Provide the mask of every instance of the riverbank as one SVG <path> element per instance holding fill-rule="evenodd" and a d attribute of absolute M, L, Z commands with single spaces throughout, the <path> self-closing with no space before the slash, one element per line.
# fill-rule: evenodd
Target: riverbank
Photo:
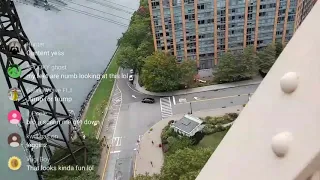
<path fill-rule="evenodd" d="M 120 47 L 117 47 L 106 68 L 101 74 L 102 75 L 107 78 L 102 78 L 98 80 L 96 84 L 93 85 L 92 90 L 88 94 L 82 106 L 77 119 L 85 120 L 89 121 L 100 122 L 95 126 L 90 123 L 86 124 L 82 124 L 81 128 L 83 132 L 86 136 L 96 136 L 97 130 L 98 132 L 102 123 L 103 125 L 103 119 L 106 113 L 107 113 L 106 109 L 109 104 L 109 98 L 113 88 L 115 80 L 115 78 L 108 78 L 109 74 L 117 74 L 119 67 L 116 62 L 115 58 Z"/>

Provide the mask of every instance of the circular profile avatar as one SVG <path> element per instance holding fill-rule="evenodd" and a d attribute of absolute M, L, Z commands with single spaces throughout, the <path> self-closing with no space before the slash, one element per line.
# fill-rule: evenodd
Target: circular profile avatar
<path fill-rule="evenodd" d="M 19 147 L 21 143 L 21 137 L 20 135 L 16 133 L 13 133 L 9 135 L 8 138 L 8 144 L 12 147 Z"/>
<path fill-rule="evenodd" d="M 22 72 L 22 69 L 18 66 L 20 65 L 14 64 L 12 65 L 10 65 L 7 70 L 8 75 L 12 78 L 16 78 L 20 77 L 20 76 Z"/>
<path fill-rule="evenodd" d="M 13 101 L 17 101 L 21 99 L 22 98 L 22 94 L 20 90 L 18 88 L 14 87 L 15 88 L 11 88 L 8 92 L 8 95 L 9 99 Z"/>
<path fill-rule="evenodd" d="M 20 112 L 16 110 L 13 110 L 9 112 L 8 115 L 8 121 L 12 124 L 19 124 L 21 120 L 21 116 Z"/>
<path fill-rule="evenodd" d="M 13 170 L 17 170 L 20 169 L 22 162 L 21 164 L 21 159 L 15 156 L 14 156 L 10 158 L 8 162 L 8 165 L 9 169 Z"/>

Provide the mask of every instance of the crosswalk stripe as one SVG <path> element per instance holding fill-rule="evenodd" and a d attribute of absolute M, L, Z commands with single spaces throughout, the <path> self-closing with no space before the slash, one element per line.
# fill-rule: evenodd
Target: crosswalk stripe
<path fill-rule="evenodd" d="M 164 98 L 160 98 L 160 107 L 162 118 L 163 119 L 169 117 L 173 115 L 172 110 L 171 101 L 170 97 L 166 97 Z"/>

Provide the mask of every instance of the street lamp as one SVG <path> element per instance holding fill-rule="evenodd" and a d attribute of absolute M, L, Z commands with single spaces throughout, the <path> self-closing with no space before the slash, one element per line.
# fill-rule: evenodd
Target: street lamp
<path fill-rule="evenodd" d="M 192 105 L 190 101 L 190 114 L 192 114 Z"/>

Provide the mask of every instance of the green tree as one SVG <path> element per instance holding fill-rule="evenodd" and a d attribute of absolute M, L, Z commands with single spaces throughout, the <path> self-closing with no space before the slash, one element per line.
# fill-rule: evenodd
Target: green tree
<path fill-rule="evenodd" d="M 146 36 L 147 35 L 151 33 L 149 24 L 148 24 L 144 22 L 146 20 L 137 20 L 133 22 L 132 22 L 129 27 L 128 29 L 118 41 L 118 45 L 125 46 L 131 46 L 137 49 Z"/>
<path fill-rule="evenodd" d="M 220 82 L 231 82 L 236 80 L 238 76 L 239 70 L 237 65 L 237 61 L 236 61 L 234 56 L 231 52 L 227 52 L 223 54 L 220 59 L 216 69 L 216 72 L 213 73 L 215 80 L 215 81 Z"/>
<path fill-rule="evenodd" d="M 137 49 L 138 53 L 139 56 L 143 58 L 145 58 L 152 54 L 154 51 L 154 49 L 153 40 L 151 36 L 149 36 L 145 38 L 141 43 Z"/>
<path fill-rule="evenodd" d="M 213 150 L 201 148 L 197 149 L 194 150 L 189 148 L 184 148 L 186 149 L 179 150 L 175 153 L 171 155 L 166 156 L 165 159 L 164 164 L 161 170 L 161 180 L 186 180 L 187 176 L 185 175 L 188 171 L 188 175 L 195 177 L 195 173 L 196 175 L 203 167 L 211 155 Z"/>
<path fill-rule="evenodd" d="M 284 48 L 284 45 L 280 42 L 276 42 L 275 47 L 276 55 L 276 57 L 277 59 L 283 50 Z"/>
<path fill-rule="evenodd" d="M 142 62 L 140 61 L 142 61 L 139 57 L 139 55 L 137 51 L 134 47 L 130 46 L 122 46 L 118 49 L 120 50 L 117 52 L 116 60 L 118 65 L 123 68 L 136 69 L 137 69 L 141 66 Z"/>
<path fill-rule="evenodd" d="M 200 170 L 196 171 L 187 172 L 181 176 L 180 176 L 179 180 L 195 180 L 199 174 L 200 172 Z"/>
<path fill-rule="evenodd" d="M 97 167 L 99 166 L 101 149 L 99 141 L 94 137 L 90 137 L 90 136 L 86 138 L 85 142 L 88 149 L 87 152 L 86 156 L 80 153 L 76 154 L 77 161 L 79 166 L 85 166 L 84 162 L 86 161 L 88 166 L 92 165 L 96 168 L 92 171 L 81 171 L 81 174 L 79 171 L 75 170 L 68 171 L 64 170 L 48 171 L 44 174 L 46 180 L 67 180 L 71 179 L 78 180 L 99 180 L 99 176 L 96 176 L 97 172 Z M 53 157 L 50 160 L 51 163 L 54 162 L 62 157 L 65 157 L 69 152 L 65 150 L 59 149 L 57 149 L 54 153 Z M 69 165 L 75 167 L 76 165 L 72 157 L 70 157 L 56 165 L 63 166 L 67 166 Z M 77 149 L 79 148 L 75 146 L 71 146 L 72 147 L 73 151 Z M 83 159 L 86 157 L 87 159 Z M 78 141 L 80 140 L 75 140 Z M 69 178 L 64 178 L 67 177 Z"/>
<path fill-rule="evenodd" d="M 273 65 L 276 60 L 276 50 L 275 45 L 271 44 L 270 44 L 262 50 L 263 51 L 258 52 L 258 58 L 259 56 L 257 63 L 258 68 L 264 73 L 268 73 L 268 72 Z"/>
<path fill-rule="evenodd" d="M 258 57 L 255 52 L 253 47 L 251 46 L 249 46 L 244 49 L 243 53 L 239 54 L 237 54 L 236 59 L 237 57 L 236 61 L 238 61 L 236 65 L 237 65 L 237 68 L 240 80 L 241 79 L 246 79 L 251 78 L 256 75 L 257 71 L 256 62 L 258 61 Z"/>
<path fill-rule="evenodd" d="M 181 77 L 180 72 L 177 65 L 175 56 L 169 55 L 162 52 L 156 52 L 149 56 L 145 59 L 145 63 L 142 68 L 142 76 L 144 85 L 147 90 L 155 92 L 161 92 L 177 90 L 178 89 Z"/>
<path fill-rule="evenodd" d="M 179 150 L 182 149 L 189 147 L 191 147 L 192 143 L 191 139 L 190 139 L 186 137 L 175 137 L 171 136 L 167 138 L 168 144 L 169 144 L 169 148 L 167 154 L 171 154 L 174 153 Z"/>
<path fill-rule="evenodd" d="M 196 61 L 192 60 L 185 60 L 180 64 L 178 64 L 178 67 L 181 72 L 181 80 L 180 82 L 185 85 L 188 86 L 193 83 L 195 77 L 197 73 L 197 65 Z"/>

